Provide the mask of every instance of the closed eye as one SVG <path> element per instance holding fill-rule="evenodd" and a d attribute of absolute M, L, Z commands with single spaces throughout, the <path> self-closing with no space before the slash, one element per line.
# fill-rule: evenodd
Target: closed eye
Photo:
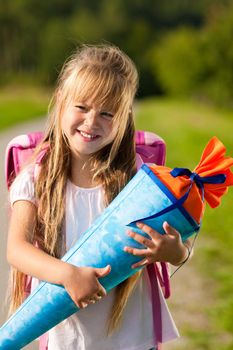
<path fill-rule="evenodd" d="M 101 115 L 102 116 L 110 120 L 113 118 L 113 114 L 109 112 L 104 112 L 104 111 L 100 113 Z"/>
<path fill-rule="evenodd" d="M 87 111 L 87 107 L 83 105 L 76 105 L 75 107 L 80 110 L 83 111 Z"/>

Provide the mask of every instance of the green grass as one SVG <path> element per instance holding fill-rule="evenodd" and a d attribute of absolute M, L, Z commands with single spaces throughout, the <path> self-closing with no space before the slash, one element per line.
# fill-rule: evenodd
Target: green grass
<path fill-rule="evenodd" d="M 13 86 L 11 86 L 0 90 L 0 130 L 1 130 L 21 122 L 46 115 L 50 96 L 50 92 L 38 87 L 29 87 L 25 88 Z"/>
<path fill-rule="evenodd" d="M 170 167 L 173 163 L 177 166 L 184 164 L 192 168 L 196 165 L 204 146 L 211 137 L 215 135 L 221 139 L 229 150 L 233 150 L 233 139 L 232 135 L 233 121 L 233 112 L 219 110 L 196 103 L 188 101 L 180 101 L 168 99 L 147 99 L 137 105 L 137 127 L 140 128 L 153 130 L 158 133 L 166 140 L 167 146 L 167 162 Z"/>
<path fill-rule="evenodd" d="M 215 209 L 207 207 L 198 243 L 198 251 L 197 267 L 202 275 L 209 278 L 216 298 L 211 308 L 207 310 L 210 322 L 210 328 L 206 330 L 195 329 L 191 331 L 183 328 L 182 332 L 190 341 L 189 350 L 204 349 L 215 349 L 224 350 L 233 349 L 233 306 L 232 292 L 233 288 L 233 261 L 232 257 L 233 247 L 233 189 L 230 188 L 229 193 L 222 198 L 222 205 Z M 168 99 L 146 99 L 136 105 L 136 122 L 137 128 L 157 132 L 167 143 L 167 166 L 172 167 L 186 167 L 192 170 L 199 161 L 202 152 L 209 139 L 215 135 L 223 142 L 227 149 L 227 155 L 233 156 L 233 111 L 225 110 L 203 105 L 190 101 L 180 101 Z M 206 301 L 202 300 L 203 306 Z"/>

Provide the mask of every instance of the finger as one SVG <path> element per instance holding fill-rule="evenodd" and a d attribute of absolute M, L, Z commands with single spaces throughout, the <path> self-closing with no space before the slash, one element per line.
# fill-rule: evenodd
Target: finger
<path fill-rule="evenodd" d="M 96 298 L 96 301 L 98 301 L 102 299 L 104 297 L 102 296 L 97 294 L 95 298 Z"/>
<path fill-rule="evenodd" d="M 107 293 L 104 287 L 100 284 L 100 288 L 98 292 L 96 294 L 97 297 L 100 298 L 101 298 L 107 295 Z"/>
<path fill-rule="evenodd" d="M 76 297 L 76 296 L 69 293 L 69 295 L 72 300 L 76 306 L 80 309 L 82 308 L 82 302 L 77 298 Z"/>
<path fill-rule="evenodd" d="M 133 269 L 146 266 L 149 262 L 147 258 L 146 259 L 142 259 L 142 260 L 136 263 L 131 266 Z"/>
<path fill-rule="evenodd" d="M 146 233 L 152 238 L 160 238 L 161 236 L 162 235 L 151 227 L 142 222 L 137 222 L 137 224 L 136 224 L 138 228 L 139 228 Z"/>
<path fill-rule="evenodd" d="M 128 235 L 136 241 L 149 248 L 153 248 L 153 242 L 149 239 L 140 234 L 137 233 L 133 231 L 128 230 L 127 233 Z"/>
<path fill-rule="evenodd" d="M 103 297 L 103 295 L 98 292 L 99 293 L 94 294 L 91 298 L 88 299 L 91 301 L 96 301 L 94 302 L 101 300 Z"/>
<path fill-rule="evenodd" d="M 148 249 L 138 249 L 131 247 L 125 246 L 124 249 L 124 251 L 130 254 L 132 254 L 136 256 L 146 256 L 148 253 Z"/>
<path fill-rule="evenodd" d="M 111 266 L 109 265 L 106 266 L 102 268 L 95 268 L 96 277 L 99 278 L 104 277 L 109 274 L 111 270 Z"/>
<path fill-rule="evenodd" d="M 80 302 L 79 304 L 81 309 L 83 309 L 87 307 L 88 305 L 88 303 L 86 302 Z"/>
<path fill-rule="evenodd" d="M 175 235 L 175 236 L 179 235 L 179 232 L 167 222 L 165 221 L 163 224 L 163 228 L 166 233 L 171 235 Z"/>
<path fill-rule="evenodd" d="M 82 308 L 81 302 L 78 302 L 73 299 L 72 299 L 76 306 L 80 309 Z"/>
<path fill-rule="evenodd" d="M 92 298 L 87 301 L 88 304 L 92 304 L 96 303 L 97 300 L 93 297 L 94 298 Z"/>

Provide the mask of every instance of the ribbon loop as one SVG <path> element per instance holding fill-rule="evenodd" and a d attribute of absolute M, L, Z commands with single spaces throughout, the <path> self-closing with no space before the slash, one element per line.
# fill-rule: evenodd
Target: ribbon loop
<path fill-rule="evenodd" d="M 195 172 L 191 172 L 189 169 L 185 168 L 174 168 L 170 173 L 173 177 L 182 176 L 187 176 L 190 178 L 191 182 L 195 182 L 199 189 L 200 188 L 202 191 L 202 198 L 204 195 L 204 184 L 222 184 L 224 183 L 226 179 L 226 175 L 224 174 L 219 174 L 211 176 L 202 177 Z"/>

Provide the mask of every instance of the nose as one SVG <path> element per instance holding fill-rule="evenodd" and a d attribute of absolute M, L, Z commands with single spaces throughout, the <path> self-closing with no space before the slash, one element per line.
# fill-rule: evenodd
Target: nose
<path fill-rule="evenodd" d="M 98 114 L 96 110 L 92 109 L 89 110 L 89 111 L 85 113 L 85 124 L 89 126 L 95 126 L 97 122 L 97 116 Z"/>

